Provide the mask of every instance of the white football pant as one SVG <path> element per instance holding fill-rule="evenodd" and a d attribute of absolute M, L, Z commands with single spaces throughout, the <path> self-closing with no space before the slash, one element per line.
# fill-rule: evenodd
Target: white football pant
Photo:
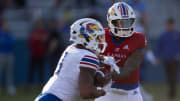
<path fill-rule="evenodd" d="M 139 88 L 140 87 L 137 88 L 133 90 L 125 90 L 127 91 L 123 90 L 114 88 L 110 88 L 112 89 L 108 92 L 107 93 L 105 96 L 100 97 L 94 100 L 97 101 L 143 101 Z"/>

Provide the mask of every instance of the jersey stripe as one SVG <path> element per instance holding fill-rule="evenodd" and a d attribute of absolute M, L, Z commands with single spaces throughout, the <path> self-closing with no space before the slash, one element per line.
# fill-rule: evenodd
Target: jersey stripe
<path fill-rule="evenodd" d="M 81 59 L 80 64 L 80 66 L 83 67 L 87 67 L 94 68 L 94 69 L 98 68 L 99 64 L 98 58 L 92 56 L 86 55 Z"/>
<path fill-rule="evenodd" d="M 84 62 L 80 62 L 80 67 L 91 67 L 89 68 L 97 69 L 99 67 L 96 65 Z"/>
<path fill-rule="evenodd" d="M 88 58 L 84 58 L 80 61 L 92 63 L 96 65 L 99 65 L 99 62 L 95 60 Z"/>
<path fill-rule="evenodd" d="M 84 57 L 90 58 L 93 59 L 98 60 L 98 58 L 86 55 Z"/>

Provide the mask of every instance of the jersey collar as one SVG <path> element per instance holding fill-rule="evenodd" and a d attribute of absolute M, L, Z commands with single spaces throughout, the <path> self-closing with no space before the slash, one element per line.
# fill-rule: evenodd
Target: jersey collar
<path fill-rule="evenodd" d="M 116 42 L 111 32 L 111 35 L 110 35 L 113 42 L 116 46 L 118 46 L 124 42 L 124 40 L 123 38 L 120 42 Z"/>

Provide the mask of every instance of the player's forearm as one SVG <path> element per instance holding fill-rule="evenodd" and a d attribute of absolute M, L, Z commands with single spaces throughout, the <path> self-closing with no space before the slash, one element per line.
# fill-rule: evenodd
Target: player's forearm
<path fill-rule="evenodd" d="M 113 71 L 111 75 L 112 75 L 112 79 L 115 80 L 119 80 L 129 76 L 136 68 L 128 67 L 127 67 L 120 69 L 121 73 L 119 75 L 118 73 Z M 126 68 L 126 69 L 125 70 L 125 68 Z"/>
<path fill-rule="evenodd" d="M 138 68 L 139 68 L 140 65 L 144 56 L 144 50 L 137 50 L 133 53 L 132 53 L 130 57 L 128 58 L 124 64 L 123 68 L 120 68 L 120 72 L 122 73 L 118 74 L 115 72 L 112 73 L 112 79 L 114 80 L 118 80 L 129 76 L 134 71 Z"/>
<path fill-rule="evenodd" d="M 82 68 L 80 69 L 79 82 L 80 96 L 85 99 L 93 99 L 98 97 L 101 96 L 105 95 L 105 92 L 102 90 L 97 89 L 94 85 L 94 79 L 95 71 L 90 69 L 90 70 L 86 68 L 87 69 Z"/>

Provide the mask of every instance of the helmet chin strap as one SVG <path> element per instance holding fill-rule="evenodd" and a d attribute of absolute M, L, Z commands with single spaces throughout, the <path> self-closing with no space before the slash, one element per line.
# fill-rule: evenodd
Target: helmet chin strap
<path fill-rule="evenodd" d="M 128 37 L 132 36 L 133 32 L 133 28 L 127 29 L 120 29 L 114 28 L 114 33 L 112 33 L 116 36 L 121 37 Z"/>

